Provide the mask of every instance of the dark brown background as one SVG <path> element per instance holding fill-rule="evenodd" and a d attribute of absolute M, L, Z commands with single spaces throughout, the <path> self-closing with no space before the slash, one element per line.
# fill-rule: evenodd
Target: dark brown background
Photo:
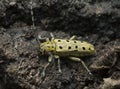
<path fill-rule="evenodd" d="M 120 59 L 119 53 L 120 47 L 120 0 L 33 0 L 33 9 L 35 21 L 36 29 L 31 29 L 32 24 L 30 10 L 30 0 L 13 0 L 17 4 L 11 5 L 12 0 L 1 0 L 0 3 L 0 89 L 58 89 L 56 88 L 65 89 L 120 89 L 120 63 L 119 59 Z M 89 75 L 81 64 L 67 59 L 61 58 L 62 74 L 58 73 L 57 65 L 57 61 L 51 64 L 47 70 L 45 79 L 41 78 L 41 73 L 44 66 L 47 62 L 47 56 L 39 57 L 38 54 L 39 46 L 35 39 L 35 35 L 42 35 L 42 37 L 49 37 L 50 31 L 54 34 L 56 38 L 68 38 L 73 35 L 77 35 L 78 39 L 87 41 L 95 45 L 97 52 L 96 56 L 82 58 L 91 70 L 94 76 Z M 108 68 L 101 67 L 101 65 L 110 67 Z M 115 47 L 119 47 L 119 50 L 116 51 Z M 98 61 L 102 57 L 102 61 Z M 89 67 L 95 65 L 97 66 L 91 67 Z M 111 83 L 114 81 L 115 84 Z"/>

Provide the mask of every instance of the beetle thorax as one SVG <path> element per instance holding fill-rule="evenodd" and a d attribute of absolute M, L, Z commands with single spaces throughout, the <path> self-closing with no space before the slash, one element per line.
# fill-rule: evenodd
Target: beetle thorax
<path fill-rule="evenodd" d="M 40 47 L 42 51 L 48 52 L 55 51 L 55 43 L 50 41 L 42 43 L 41 43 Z"/>

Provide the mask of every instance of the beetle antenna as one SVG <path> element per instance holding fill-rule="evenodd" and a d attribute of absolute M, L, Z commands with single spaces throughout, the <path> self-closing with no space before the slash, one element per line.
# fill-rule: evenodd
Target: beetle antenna
<path fill-rule="evenodd" d="M 36 29 L 35 25 L 35 21 L 33 9 L 33 4 L 32 0 L 31 0 L 30 5 L 30 10 L 32 23 L 31 29 Z"/>
<path fill-rule="evenodd" d="M 54 40 L 54 36 L 52 32 L 50 33 L 51 39 L 52 40 Z"/>
<path fill-rule="evenodd" d="M 30 10 L 32 23 L 31 29 L 36 30 L 35 21 L 34 13 L 33 8 L 33 4 L 32 0 L 30 2 Z M 40 44 L 40 42 L 38 38 L 36 32 L 35 34 L 35 38 L 38 44 Z"/>

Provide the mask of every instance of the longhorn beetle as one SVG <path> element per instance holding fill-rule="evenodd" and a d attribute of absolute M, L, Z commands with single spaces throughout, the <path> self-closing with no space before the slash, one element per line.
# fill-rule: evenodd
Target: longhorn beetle
<path fill-rule="evenodd" d="M 43 76 L 45 76 L 45 73 L 46 69 L 52 61 L 54 59 L 58 59 L 58 68 L 59 72 L 63 72 L 61 71 L 60 62 L 60 57 L 67 57 L 72 60 L 76 61 L 81 62 L 84 67 L 85 67 L 89 74 L 92 74 L 85 64 L 79 57 L 90 55 L 94 54 L 96 52 L 93 45 L 89 43 L 84 41 L 80 41 L 76 40 L 76 36 L 73 36 L 69 39 L 58 39 L 54 38 L 53 34 L 51 32 L 50 36 L 51 34 L 51 39 L 48 38 L 44 39 L 45 41 L 39 44 L 40 46 L 40 50 L 43 56 L 44 55 L 49 55 L 48 60 L 47 66 L 46 64 L 43 70 L 42 75 Z M 33 28 L 35 28 L 34 19 L 33 11 L 32 2 L 31 3 L 31 12 L 33 24 Z M 44 38 L 39 38 L 39 40 L 44 40 L 42 39 Z"/>

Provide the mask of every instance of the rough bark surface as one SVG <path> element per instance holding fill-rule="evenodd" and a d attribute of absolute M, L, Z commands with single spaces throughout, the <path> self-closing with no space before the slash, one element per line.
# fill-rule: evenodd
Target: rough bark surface
<path fill-rule="evenodd" d="M 119 89 L 120 87 L 120 75 L 119 77 L 120 69 L 120 11 L 120 0 L 30 0 L 1 0 L 0 3 L 0 89 L 58 89 L 56 88 L 63 89 Z M 39 56 L 38 49 L 39 51 L 39 45 L 36 41 L 35 35 L 41 35 L 49 38 L 50 31 L 54 34 L 56 38 L 68 38 L 75 34 L 78 38 L 78 39 L 87 41 L 95 45 L 97 52 L 96 56 L 82 58 L 91 70 L 94 76 L 90 76 L 81 64 L 82 63 L 74 62 L 68 59 L 61 58 L 62 74 L 58 73 L 57 65 L 57 61 L 56 61 L 50 65 L 46 72 L 46 77 L 42 79 L 41 74 L 43 68 L 47 63 L 47 56 L 42 56 L 44 57 Z M 31 1 L 33 2 L 32 6 L 33 6 L 34 17 L 35 19 L 34 24 L 35 22 L 36 29 L 31 29 L 32 22 L 31 17 L 30 11 Z"/>

